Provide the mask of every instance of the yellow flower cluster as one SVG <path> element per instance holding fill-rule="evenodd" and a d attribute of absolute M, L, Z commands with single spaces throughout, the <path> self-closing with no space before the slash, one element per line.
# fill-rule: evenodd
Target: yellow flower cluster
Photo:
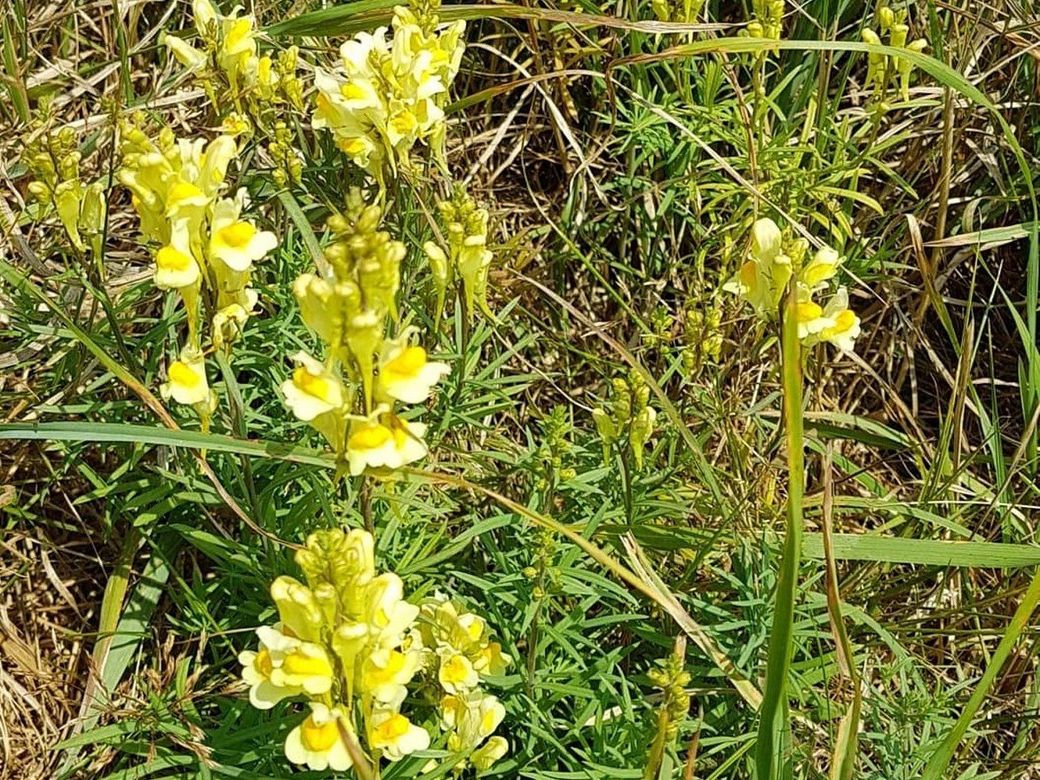
<path fill-rule="evenodd" d="M 457 281 L 461 281 L 463 299 L 468 317 L 472 318 L 475 307 L 479 307 L 488 317 L 493 317 L 487 302 L 488 275 L 494 255 L 488 248 L 488 210 L 477 207 L 476 202 L 460 187 L 456 187 L 452 199 L 438 203 L 439 218 L 447 244 L 447 251 L 434 241 L 425 242 L 423 249 L 429 261 L 437 298 L 435 321 L 439 321 L 443 310 L 446 292 Z"/>
<path fill-rule="evenodd" d="M 376 205 L 366 205 L 358 189 L 349 193 L 346 211 L 329 218 L 328 225 L 335 239 L 324 252 L 331 271 L 326 275 L 302 274 L 292 287 L 306 325 L 325 342 L 326 352 L 323 363 L 302 352 L 294 356 L 298 366 L 282 386 L 283 395 L 295 415 L 322 433 L 337 455 L 341 468 L 356 476 L 369 467 L 393 469 L 426 456 L 425 425 L 403 420 L 394 411 L 395 403 L 420 404 L 428 398 L 434 385 L 451 370 L 445 363 L 430 361 L 424 348 L 411 342 L 413 329 L 406 329 L 396 338 L 387 338 L 387 320 L 396 320 L 395 298 L 400 282 L 400 264 L 405 255 L 405 246 L 379 229 L 383 211 Z"/>
<path fill-rule="evenodd" d="M 448 599 L 441 596 L 423 605 L 420 613 L 419 628 L 424 650 L 424 666 L 437 681 L 441 692 L 440 713 L 442 727 L 448 731 L 447 748 L 451 752 L 468 754 L 468 762 L 483 772 L 507 753 L 508 744 L 502 736 L 492 736 L 504 717 L 506 711 L 497 698 L 480 690 L 482 677 L 502 675 L 511 663 L 511 657 L 503 653 L 499 643 L 491 641 L 487 622 L 475 614 L 462 611 Z M 453 768 L 459 772 L 467 764 L 465 759 Z"/>
<path fill-rule="evenodd" d="M 420 673 L 453 690 L 441 702 L 441 721 L 448 734 L 449 750 L 468 753 L 468 761 L 485 768 L 506 753 L 506 740 L 496 736 L 477 748 L 499 725 L 505 712 L 494 696 L 479 694 L 479 675 L 499 673 L 509 661 L 497 644 L 489 641 L 486 623 L 475 615 L 459 611 L 442 599 L 420 608 L 404 600 L 402 580 L 394 573 L 376 574 L 373 537 L 366 531 L 336 529 L 312 534 L 296 557 L 307 584 L 282 575 L 270 587 L 278 611 L 279 623 L 257 629 L 258 649 L 240 653 L 243 680 L 249 687 L 250 702 L 259 709 L 269 709 L 285 698 L 306 697 L 311 711 L 288 735 L 284 751 L 290 762 L 317 770 L 347 771 L 356 761 L 351 748 L 366 750 L 374 763 L 397 760 L 430 746 L 430 733 L 402 711 L 407 699 L 412 717 L 423 703 L 409 698 L 409 687 Z"/>
<path fill-rule="evenodd" d="M 164 43 L 178 61 L 188 69 L 206 90 L 218 113 L 225 114 L 229 105 L 240 111 L 247 111 L 255 121 L 262 122 L 267 114 L 284 107 L 303 109 L 302 85 L 297 76 L 297 47 L 290 47 L 275 58 L 258 53 L 256 22 L 251 14 L 240 15 L 238 7 L 229 15 L 220 14 L 209 0 L 193 0 L 193 19 L 202 48 L 197 48 L 184 39 L 171 35 L 164 36 Z"/>
<path fill-rule="evenodd" d="M 274 232 L 260 230 L 241 214 L 247 203 L 245 190 L 240 190 L 232 197 L 223 197 L 228 167 L 239 153 L 234 137 L 222 134 L 208 143 L 203 139 L 177 140 L 171 130 L 165 127 L 153 141 L 137 123 L 123 122 L 121 150 L 123 164 L 117 179 L 132 192 L 132 203 L 140 219 L 141 233 L 157 247 L 154 256 L 154 282 L 158 288 L 176 292 L 184 303 L 188 322 L 188 338 L 178 359 L 168 368 L 168 381 L 161 388 L 164 397 L 195 407 L 205 428 L 216 402 L 206 379 L 204 352 L 207 348 L 225 349 L 236 339 L 254 309 L 258 296 L 250 286 L 253 265 L 279 244 Z M 203 343 L 200 307 L 204 304 L 210 329 L 210 345 Z"/>
<path fill-rule="evenodd" d="M 35 120 L 31 128 L 33 132 L 22 157 L 33 179 L 28 186 L 29 193 L 45 209 L 54 209 L 69 239 L 78 252 L 86 252 L 88 240 L 95 255 L 100 256 L 99 240 L 103 231 L 105 214 L 104 185 L 101 180 L 84 186 L 80 173 L 81 154 L 78 148 L 76 133 L 70 126 L 55 130 L 47 128 L 47 118 Z"/>
<path fill-rule="evenodd" d="M 737 273 L 723 288 L 743 297 L 761 317 L 771 319 L 777 316 L 780 303 L 792 277 L 796 277 L 799 336 L 806 345 L 827 341 L 843 351 L 852 351 L 860 329 L 860 319 L 849 307 L 847 288 L 839 287 L 823 307 L 813 298 L 828 289 L 844 258 L 835 250 L 829 247 L 820 248 L 809 261 L 805 262 L 809 246 L 804 238 L 786 236 L 770 218 L 761 218 L 752 225 L 749 256 Z"/>
<path fill-rule="evenodd" d="M 331 130 L 337 145 L 353 162 L 374 178 L 382 189 L 385 184 L 387 167 L 393 173 L 412 168 L 411 150 L 418 141 L 427 144 L 438 158 L 443 156 L 444 112 L 449 87 L 458 70 L 464 48 L 463 40 L 464 22 L 456 22 L 439 31 L 434 6 L 417 12 L 399 5 L 394 11 L 391 39 L 387 39 L 387 28 L 381 27 L 371 33 L 363 32 L 341 46 L 341 67 L 332 72 L 315 69 L 317 94 L 312 126 Z"/>
<path fill-rule="evenodd" d="M 909 84 L 913 66 L 909 59 L 897 56 L 891 57 L 881 53 L 869 53 L 868 58 L 867 86 L 873 86 L 877 94 L 883 98 L 888 89 L 890 80 L 895 76 L 899 78 L 900 90 L 903 100 L 909 100 Z M 877 17 L 881 31 L 889 36 L 888 46 L 921 54 L 927 47 L 927 40 L 917 39 L 908 43 L 909 27 L 906 22 L 907 14 L 905 9 L 897 12 L 887 6 L 883 6 L 878 10 Z M 880 36 L 872 28 L 864 28 L 861 33 L 862 40 L 867 44 L 878 45 L 882 43 Z"/>

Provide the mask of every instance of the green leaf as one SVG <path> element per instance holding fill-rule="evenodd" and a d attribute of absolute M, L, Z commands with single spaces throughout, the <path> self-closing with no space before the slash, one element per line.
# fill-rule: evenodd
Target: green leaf
<path fill-rule="evenodd" d="M 945 567 L 1016 568 L 1040 565 L 1040 547 L 1028 545 L 972 541 L 953 541 L 884 537 L 862 534 L 833 534 L 834 556 L 841 560 L 865 561 Z M 807 558 L 824 560 L 822 534 L 806 533 L 804 551 Z"/>

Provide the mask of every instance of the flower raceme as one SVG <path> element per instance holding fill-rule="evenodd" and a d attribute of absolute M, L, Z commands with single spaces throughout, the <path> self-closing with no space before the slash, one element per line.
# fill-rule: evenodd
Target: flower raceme
<path fill-rule="evenodd" d="M 373 537 L 366 531 L 336 529 L 312 534 L 296 557 L 307 584 L 285 576 L 275 579 L 270 592 L 278 611 L 279 623 L 257 629 L 258 649 L 241 652 L 242 681 L 248 686 L 250 704 L 264 711 L 287 699 L 306 699 L 310 712 L 288 735 L 284 750 L 290 762 L 317 770 L 346 771 L 354 764 L 344 734 L 366 748 L 373 761 L 395 761 L 431 745 L 431 734 L 422 723 L 438 721 L 450 751 L 465 754 L 454 769 L 462 769 L 468 762 L 484 770 L 506 753 L 508 745 L 502 737 L 492 736 L 506 713 L 497 698 L 482 691 L 480 684 L 485 676 L 502 674 L 511 660 L 491 638 L 486 622 L 440 595 L 418 607 L 405 600 L 402 581 L 394 573 L 376 573 Z M 427 704 L 431 698 L 412 695 L 420 683 L 441 692 L 433 713 Z"/>
<path fill-rule="evenodd" d="M 798 330 L 799 338 L 807 345 L 823 342 L 831 343 L 841 351 L 852 351 L 860 331 L 860 318 L 849 308 L 848 291 L 840 286 L 823 306 L 813 298 L 828 289 L 838 273 L 844 258 L 835 250 L 824 245 L 806 262 L 808 243 L 803 237 L 787 238 L 772 219 L 762 217 L 752 225 L 748 258 L 723 289 L 740 296 L 751 305 L 759 316 L 765 319 L 774 319 L 778 314 L 780 303 L 792 278 L 796 279 Z"/>
<path fill-rule="evenodd" d="M 477 306 L 488 318 L 493 318 L 487 299 L 488 275 L 495 255 L 488 248 L 488 210 L 478 207 L 475 201 L 460 187 L 456 187 L 452 198 L 438 203 L 438 215 L 447 245 L 446 249 L 433 241 L 425 242 L 423 249 L 429 262 L 437 299 L 435 321 L 439 321 L 443 311 L 447 291 L 457 281 L 461 282 L 461 294 L 467 316 L 471 319 Z"/>
<path fill-rule="evenodd" d="M 423 346 L 413 343 L 415 328 L 404 328 L 395 339 L 387 335 L 387 323 L 397 319 L 396 296 L 400 283 L 400 264 L 405 254 L 405 246 L 378 229 L 382 218 L 381 207 L 365 204 L 357 190 L 351 192 L 345 211 L 327 220 L 335 239 L 325 251 L 330 270 L 326 275 L 302 274 L 292 286 L 304 323 L 324 342 L 325 356 L 321 361 L 303 352 L 295 354 L 296 369 L 281 385 L 282 394 L 293 413 L 321 433 L 338 456 L 340 470 L 356 476 L 368 468 L 395 469 L 426 456 L 424 437 L 426 425 L 401 418 L 396 411 L 397 404 L 421 404 L 428 399 L 435 384 L 451 371 L 446 364 L 431 360 Z"/>
<path fill-rule="evenodd" d="M 136 121 L 126 121 L 122 127 L 120 183 L 130 191 L 132 204 L 139 217 L 141 233 L 155 246 L 153 280 L 158 288 L 176 293 L 184 305 L 189 333 L 179 361 L 171 364 L 162 394 L 179 403 L 193 405 L 206 429 L 216 402 L 206 383 L 204 353 L 208 348 L 226 349 L 237 339 L 259 300 L 250 285 L 253 266 L 278 246 L 276 234 L 260 229 L 242 215 L 247 203 L 245 190 L 239 190 L 233 197 L 225 197 L 227 170 L 240 153 L 235 138 L 223 133 L 207 143 L 204 139 L 179 139 L 166 127 L 152 140 Z M 204 337 L 203 322 L 209 325 L 209 345 Z"/>
<path fill-rule="evenodd" d="M 889 56 L 885 54 L 870 52 L 868 56 L 868 69 L 865 84 L 873 86 L 879 101 L 882 106 L 891 80 L 898 76 L 900 95 L 904 101 L 909 100 L 909 86 L 914 64 L 909 58 L 897 55 Z M 922 53 L 928 46 L 926 39 L 917 39 L 907 43 L 910 28 L 907 22 L 907 13 L 906 9 L 896 12 L 892 8 L 882 5 L 878 10 L 876 17 L 882 33 L 888 35 L 888 47 L 916 53 Z M 877 32 L 866 26 L 861 33 L 862 42 L 879 47 L 883 43 Z"/>
<path fill-rule="evenodd" d="M 255 16 L 241 13 L 237 6 L 230 15 L 221 15 L 209 0 L 193 0 L 193 18 L 201 48 L 197 48 L 183 38 L 167 34 L 162 41 L 180 64 L 200 82 L 220 115 L 225 115 L 233 108 L 238 111 L 245 110 L 257 121 L 264 122 L 275 107 L 303 109 L 302 85 L 297 76 L 297 48 L 292 46 L 275 58 L 259 54 Z"/>
<path fill-rule="evenodd" d="M 458 70 L 464 48 L 462 37 L 466 23 L 455 22 L 438 31 L 438 20 L 432 7 L 417 12 L 402 5 L 394 9 L 391 38 L 387 39 L 388 28 L 380 27 L 372 33 L 363 32 L 341 46 L 341 66 L 330 72 L 320 69 L 315 70 L 316 106 L 313 117 L 313 127 L 330 129 L 338 146 L 353 162 L 372 176 L 382 188 L 386 182 L 386 171 L 410 170 L 413 166 L 411 151 L 419 141 L 430 147 L 439 160 L 443 155 L 444 131 L 444 107 L 450 85 Z"/>

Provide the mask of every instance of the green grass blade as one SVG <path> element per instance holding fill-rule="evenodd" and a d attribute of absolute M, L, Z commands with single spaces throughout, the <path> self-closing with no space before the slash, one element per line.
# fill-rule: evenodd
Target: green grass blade
<path fill-rule="evenodd" d="M 722 30 L 725 25 L 672 23 L 653 21 L 631 21 L 611 16 L 533 7 L 516 4 L 504 3 L 500 4 L 456 4 L 442 6 L 438 11 L 438 18 L 443 22 L 483 19 L 526 19 L 569 24 L 582 27 L 603 27 L 660 34 L 684 34 Z M 269 26 L 265 32 L 273 36 L 320 36 L 349 35 L 387 24 L 391 20 L 393 7 L 400 4 L 394 0 L 360 0 L 306 13 Z"/>
<path fill-rule="evenodd" d="M 870 534 L 832 534 L 832 539 L 835 558 L 839 560 L 946 567 L 985 568 L 1011 569 L 1040 565 L 1040 548 L 1031 545 L 973 541 L 954 541 L 883 537 Z M 822 533 L 806 533 L 804 541 L 804 554 L 809 559 L 824 560 Z"/>

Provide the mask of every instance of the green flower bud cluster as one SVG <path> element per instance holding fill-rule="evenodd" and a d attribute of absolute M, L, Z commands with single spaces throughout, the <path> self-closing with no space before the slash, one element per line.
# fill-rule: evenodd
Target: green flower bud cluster
<path fill-rule="evenodd" d="M 417 25 L 424 35 L 431 35 L 435 34 L 440 21 L 438 14 L 441 4 L 440 0 L 414 0 L 414 2 L 409 3 L 409 7 L 415 17 Z"/>
<path fill-rule="evenodd" d="M 705 4 L 705 0 L 652 0 L 651 5 L 653 11 L 658 20 L 664 22 L 684 23 L 689 24 L 696 23 Z"/>
<path fill-rule="evenodd" d="M 865 85 L 874 89 L 876 107 L 879 113 L 884 113 L 890 107 L 885 100 L 892 81 L 898 77 L 900 93 L 904 101 L 909 100 L 909 86 L 913 65 L 909 58 L 898 56 L 889 57 L 883 53 L 868 53 L 868 68 Z M 881 35 L 867 26 L 861 33 L 862 42 L 872 45 L 882 45 L 882 35 L 888 35 L 887 46 L 917 53 L 923 52 L 927 47 L 927 41 L 922 38 L 908 43 L 909 28 L 906 10 L 894 11 L 890 6 L 883 6 L 877 11 L 876 20 L 881 31 Z"/>
<path fill-rule="evenodd" d="M 649 347 L 658 347 L 672 341 L 673 336 L 672 332 L 675 321 L 667 307 L 662 305 L 655 308 L 651 313 L 649 319 L 650 332 L 643 334 L 643 340 Z"/>
<path fill-rule="evenodd" d="M 612 399 L 608 405 L 594 409 L 592 415 L 603 446 L 605 460 L 609 460 L 611 448 L 616 444 L 629 447 L 637 468 L 642 468 L 644 448 L 654 433 L 656 412 L 649 404 L 650 389 L 641 374 L 633 370 L 626 379 L 618 378 L 612 379 Z"/>
<path fill-rule="evenodd" d="M 438 320 L 442 314 L 447 290 L 457 281 L 461 282 L 463 298 L 467 315 L 471 319 L 476 306 L 487 316 L 493 318 L 487 300 L 488 274 L 495 255 L 487 248 L 489 214 L 486 209 L 478 207 L 474 199 L 461 187 L 456 186 L 452 199 L 438 203 L 439 220 L 447 245 L 447 249 L 432 241 L 425 243 L 424 250 L 430 263 L 437 300 L 436 314 Z"/>
<path fill-rule="evenodd" d="M 572 467 L 563 467 L 564 457 L 571 448 L 570 436 L 571 427 L 565 406 L 558 405 L 541 421 L 542 431 L 542 442 L 538 450 L 539 473 L 538 486 L 539 490 L 547 490 L 554 482 L 572 480 L 576 475 L 576 470 Z"/>
<path fill-rule="evenodd" d="M 287 183 L 300 184 L 302 180 L 302 157 L 292 143 L 293 139 L 292 132 L 285 122 L 278 121 L 273 127 L 270 140 L 267 146 L 267 150 L 275 166 L 272 175 L 277 184 L 284 187 Z"/>
<path fill-rule="evenodd" d="M 744 30 L 749 37 L 771 40 L 780 40 L 782 32 L 782 23 L 785 6 L 784 0 L 753 0 L 753 17 Z"/>
<path fill-rule="evenodd" d="M 102 181 L 84 185 L 80 170 L 83 154 L 79 151 L 77 134 L 71 127 L 49 128 L 49 110 L 45 108 L 43 114 L 32 122 L 30 135 L 22 159 L 33 179 L 28 186 L 28 190 L 34 200 L 39 203 L 44 214 L 54 209 L 70 241 L 78 252 L 85 252 L 87 248 L 86 237 L 98 252 L 97 244 L 104 229 L 105 211 L 105 190 Z"/>
<path fill-rule="evenodd" d="M 692 377 L 708 362 L 716 363 L 720 358 L 723 341 L 721 326 L 722 308 L 717 302 L 712 302 L 704 309 L 698 308 L 692 301 L 684 313 L 684 324 L 683 333 L 684 345 L 681 355 L 684 372 L 687 377 Z"/>
<path fill-rule="evenodd" d="M 554 566 L 554 559 L 557 548 L 557 535 L 549 529 L 538 529 L 533 548 L 533 563 L 523 569 L 524 576 L 533 582 L 532 595 L 536 601 L 542 600 L 551 592 L 560 592 L 561 573 L 558 567 Z"/>
<path fill-rule="evenodd" d="M 647 675 L 653 685 L 664 693 L 661 708 L 666 742 L 674 739 L 683 720 L 689 710 L 690 696 L 686 689 L 691 679 L 689 673 L 684 670 L 681 654 L 676 652 L 658 661 L 655 667 L 649 671 Z"/>
<path fill-rule="evenodd" d="M 323 252 L 332 269 L 335 282 L 332 293 L 338 306 L 326 306 L 322 314 L 329 319 L 328 335 L 331 354 L 338 354 L 345 365 L 355 366 L 365 387 L 366 407 L 370 406 L 373 358 L 384 338 L 385 322 L 388 315 L 396 321 L 396 296 L 400 282 L 400 265 L 406 254 L 405 244 L 392 238 L 388 232 L 379 229 L 384 214 L 380 205 L 366 203 L 359 188 L 353 188 L 348 195 L 345 210 L 328 218 L 326 225 L 334 239 Z"/>

